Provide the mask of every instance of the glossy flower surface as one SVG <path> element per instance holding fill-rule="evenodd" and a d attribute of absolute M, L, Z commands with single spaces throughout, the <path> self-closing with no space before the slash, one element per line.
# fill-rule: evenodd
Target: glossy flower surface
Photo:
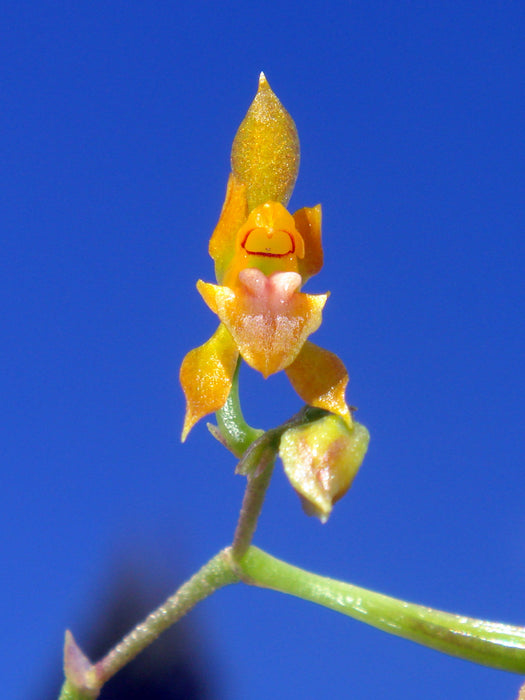
<path fill-rule="evenodd" d="M 322 267 L 323 257 L 321 241 L 321 207 L 305 208 L 292 215 L 285 207 L 296 179 L 299 161 L 299 146 L 295 126 L 261 73 L 258 93 L 237 133 L 232 151 L 232 167 L 222 212 L 210 241 L 209 252 L 215 263 L 217 285 L 199 280 L 197 287 L 205 302 L 221 321 L 217 331 L 207 343 L 189 352 L 183 360 L 180 377 L 187 403 L 183 439 L 201 417 L 222 408 L 229 394 L 239 355 L 252 367 L 267 377 L 281 370 L 285 370 L 294 388 L 306 403 L 338 414 L 351 426 L 351 415 L 345 401 L 345 392 L 348 376 L 343 364 L 334 354 L 311 343 L 306 339 L 319 327 L 328 294 L 311 295 L 301 291 L 302 285 Z M 276 154 L 285 159 L 276 161 Z"/>

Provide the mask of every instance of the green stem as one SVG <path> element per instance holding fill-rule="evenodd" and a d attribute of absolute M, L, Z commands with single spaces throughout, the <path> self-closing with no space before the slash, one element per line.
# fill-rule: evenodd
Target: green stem
<path fill-rule="evenodd" d="M 223 550 L 214 557 L 183 585 L 174 595 L 167 599 L 165 603 L 155 610 L 100 661 L 95 665 L 103 684 L 141 651 L 154 641 L 161 633 L 172 625 L 188 612 L 199 602 L 213 593 L 220 588 L 239 580 L 231 565 L 229 550 Z"/>
<path fill-rule="evenodd" d="M 241 581 L 249 584 L 274 589 L 332 609 L 390 633 L 454 656 L 492 667 L 521 674 L 525 673 L 525 628 L 464 617 L 405 602 L 350 584 L 314 574 L 281 561 L 251 545 L 252 540 L 271 476 L 282 433 L 289 428 L 317 420 L 326 413 L 318 409 L 306 407 L 284 424 L 261 435 L 250 428 L 252 435 L 246 444 L 236 472 L 248 476 L 248 482 L 232 547 L 227 548 L 218 553 L 161 606 L 144 620 L 98 663 L 92 664 L 78 647 L 71 634 L 67 633 L 64 653 L 66 678 L 58 700 L 95 700 L 105 682 L 199 602 L 223 586 Z"/>
<path fill-rule="evenodd" d="M 232 382 L 232 387 L 225 405 L 215 413 L 219 430 L 219 435 L 212 428 L 212 434 L 220 439 L 232 451 L 234 455 L 240 458 L 252 443 L 262 435 L 264 431 L 252 428 L 245 420 L 241 408 L 238 389 L 238 381 L 241 359 L 239 358 Z"/>
<path fill-rule="evenodd" d="M 239 539 L 235 547 L 223 549 L 161 606 L 143 621 L 97 664 L 91 665 L 75 643 L 69 632 L 66 636 L 65 663 L 66 679 L 58 700 L 95 700 L 105 682 L 199 602 L 223 586 L 240 581 L 286 593 L 332 609 L 390 633 L 454 656 L 480 664 L 519 674 L 525 673 L 525 628 L 469 618 L 409 603 L 347 583 L 314 574 L 277 559 L 257 548 L 249 545 L 250 538 L 238 535 Z"/>
<path fill-rule="evenodd" d="M 179 589 L 175 594 L 168 599 L 133 630 L 98 663 L 92 665 L 75 643 L 70 632 L 66 633 L 65 658 L 65 670 L 66 678 L 58 700 L 92 700 L 97 697 L 103 685 L 119 670 L 156 639 L 163 632 L 191 610 L 196 604 L 222 587 L 240 581 L 230 555 L 231 549 L 227 548 L 216 555 L 185 583 Z"/>
<path fill-rule="evenodd" d="M 275 462 L 275 449 L 270 445 L 264 445 L 260 450 L 256 450 L 258 459 L 257 468 L 249 475 L 238 522 L 235 532 L 232 548 L 232 554 L 233 558 L 241 557 L 249 547 L 256 529 L 258 520 L 272 475 Z"/>
<path fill-rule="evenodd" d="M 313 574 L 279 560 L 253 546 L 235 563 L 245 582 L 283 592 L 327 607 L 395 635 L 403 637 L 453 656 L 491 667 L 521 674 L 525 673 L 525 628 L 479 620 L 440 611 L 403 601 L 346 583 Z"/>
<path fill-rule="evenodd" d="M 63 685 L 61 691 L 60 695 L 58 700 L 92 700 L 98 696 L 98 692 L 95 696 L 92 692 L 81 689 L 75 687 L 70 681 L 66 680 Z"/>

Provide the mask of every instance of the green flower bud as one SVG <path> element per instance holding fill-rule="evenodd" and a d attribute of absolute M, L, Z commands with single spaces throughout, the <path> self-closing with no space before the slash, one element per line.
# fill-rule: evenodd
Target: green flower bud
<path fill-rule="evenodd" d="M 233 143 L 231 155 L 232 172 L 237 180 L 245 185 L 249 212 L 267 201 L 275 201 L 286 205 L 290 197 L 298 175 L 300 156 L 299 139 L 294 121 L 271 89 L 263 73 L 261 73 L 257 93 L 247 113 L 238 130 Z"/>
<path fill-rule="evenodd" d="M 366 453 L 369 441 L 369 431 L 361 424 L 354 422 L 351 428 L 337 415 L 330 414 L 314 422 L 287 430 L 281 438 L 279 453 L 283 463 L 285 472 L 291 484 L 300 497 L 305 511 L 309 515 L 315 515 L 325 524 L 330 514 L 334 503 L 342 497 L 350 487 Z"/>

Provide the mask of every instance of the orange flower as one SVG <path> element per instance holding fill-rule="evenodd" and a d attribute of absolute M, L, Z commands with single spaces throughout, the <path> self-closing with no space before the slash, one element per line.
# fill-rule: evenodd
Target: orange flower
<path fill-rule="evenodd" d="M 215 334 L 203 345 L 189 352 L 183 360 L 180 377 L 187 404 L 182 440 L 201 417 L 222 408 L 228 397 L 239 355 L 265 377 L 284 369 L 294 388 L 306 403 L 338 414 L 351 426 L 351 417 L 344 396 L 349 375 L 337 356 L 306 340 L 319 327 L 328 294 L 312 295 L 299 291 L 305 281 L 320 270 L 323 260 L 321 241 L 321 207 L 305 208 L 291 215 L 285 207 L 296 179 L 299 160 L 299 146 L 295 126 L 261 73 L 258 93 L 237 133 L 232 151 L 232 170 L 221 215 L 210 241 L 209 252 L 214 261 L 218 285 L 199 281 L 197 287 L 205 302 L 221 322 Z M 285 157 L 284 162 L 275 162 L 276 153 Z"/>

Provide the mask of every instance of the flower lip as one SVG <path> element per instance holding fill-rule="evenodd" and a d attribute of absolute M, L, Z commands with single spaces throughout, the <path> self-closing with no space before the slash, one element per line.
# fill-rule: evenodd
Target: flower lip
<path fill-rule="evenodd" d="M 284 305 L 289 304 L 300 286 L 302 281 L 299 274 L 292 272 L 280 272 L 267 276 L 255 268 L 246 268 L 239 273 L 239 282 L 250 299 L 250 309 L 255 313 L 282 312 Z"/>
<path fill-rule="evenodd" d="M 295 254 L 296 250 L 295 238 L 292 233 L 282 229 L 278 229 L 259 227 L 255 227 L 247 231 L 241 242 L 241 246 L 248 254 L 279 258 Z"/>
<path fill-rule="evenodd" d="M 198 281 L 198 288 L 209 308 L 216 314 L 227 329 L 244 360 L 253 368 L 259 371 L 266 377 L 288 367 L 297 357 L 307 338 L 319 327 L 327 295 L 310 295 L 298 291 L 303 280 L 297 272 L 277 272 L 268 276 L 256 268 L 245 268 L 239 272 L 237 282 L 233 288 Z"/>

